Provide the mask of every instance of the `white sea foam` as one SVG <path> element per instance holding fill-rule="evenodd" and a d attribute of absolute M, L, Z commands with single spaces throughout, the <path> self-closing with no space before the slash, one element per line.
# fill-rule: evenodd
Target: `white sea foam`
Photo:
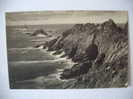
<path fill-rule="evenodd" d="M 37 48 L 42 49 L 43 49 L 43 47 L 45 46 L 41 45 Z"/>
<path fill-rule="evenodd" d="M 62 61 L 66 63 L 67 65 L 68 66 L 63 68 L 65 69 L 66 68 L 70 68 L 75 64 L 77 63 L 75 62 L 73 62 L 72 59 L 69 59 L 68 56 L 62 57 L 60 56 L 65 55 L 65 54 L 64 50 L 61 54 L 57 55 L 53 55 L 53 53 L 57 52 L 56 51 L 52 51 L 48 52 L 47 49 L 49 48 L 46 48 L 42 51 L 46 51 L 45 52 L 50 54 L 48 55 L 50 55 L 56 59 L 51 61 L 55 62 L 58 61 Z"/>
<path fill-rule="evenodd" d="M 57 51 L 53 51 L 48 53 L 53 57 L 55 57 L 55 60 L 60 61 L 64 61 L 69 65 L 65 68 L 70 68 L 75 64 L 77 63 L 75 62 L 73 62 L 72 59 L 68 59 L 68 56 L 66 56 L 61 58 L 61 56 L 65 55 L 65 52 L 64 51 L 61 53 L 57 55 L 54 55 L 52 54 L 56 52 Z"/>
<path fill-rule="evenodd" d="M 70 68 L 75 64 L 77 63 L 75 62 L 73 62 L 72 59 L 67 59 L 67 63 L 70 65 L 66 68 Z"/>
<path fill-rule="evenodd" d="M 65 53 L 64 51 L 61 53 L 57 55 L 53 55 L 53 53 L 57 52 L 55 51 L 51 51 L 53 52 L 49 52 L 50 55 L 54 57 L 55 57 L 56 60 L 61 61 L 62 60 L 63 62 L 63 60 L 68 64 L 68 68 L 72 67 L 74 64 L 77 64 L 71 60 L 73 59 L 68 59 L 68 56 L 66 56 L 62 58 L 60 57 L 66 54 Z"/>
<path fill-rule="evenodd" d="M 61 81 L 66 81 L 68 80 L 63 80 L 59 77 L 62 77 L 60 75 L 63 71 L 63 69 L 57 69 L 57 73 L 51 74 L 47 76 L 54 78 L 55 78 Z"/>
<path fill-rule="evenodd" d="M 56 51 L 52 51 L 48 53 L 51 54 L 49 55 L 53 55 Z"/>
<path fill-rule="evenodd" d="M 53 55 L 57 58 L 59 58 L 64 55 L 65 55 L 65 54 L 64 50 L 63 52 L 57 55 Z"/>
<path fill-rule="evenodd" d="M 46 37 L 46 36 L 42 34 L 38 34 L 37 37 Z"/>

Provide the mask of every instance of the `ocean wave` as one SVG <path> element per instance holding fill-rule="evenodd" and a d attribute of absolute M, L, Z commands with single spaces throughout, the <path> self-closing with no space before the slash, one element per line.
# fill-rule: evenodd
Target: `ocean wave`
<path fill-rule="evenodd" d="M 61 61 L 63 62 L 63 60 L 61 59 L 58 59 L 54 60 L 49 60 L 37 61 L 11 61 L 8 63 L 13 64 L 26 64 L 39 63 L 47 63 L 45 62 L 49 63 L 53 63 Z"/>
<path fill-rule="evenodd" d="M 62 61 L 60 60 L 64 61 L 63 60 L 68 64 L 67 68 L 71 68 L 75 63 L 76 65 L 76 62 L 73 62 L 72 59 L 69 59 L 68 56 L 62 57 L 61 56 L 65 55 L 65 52 L 64 51 L 61 53 L 57 55 L 55 55 L 53 54 L 57 51 L 49 51 L 51 52 L 47 51 L 49 49 L 47 48 L 46 48 L 41 51 L 44 51 L 48 53 L 50 54 L 48 55 L 50 55 L 56 59 L 56 61 Z"/>
<path fill-rule="evenodd" d="M 27 47 L 25 48 L 9 48 L 8 51 L 21 50 L 28 50 L 37 49 L 33 47 Z"/>
<path fill-rule="evenodd" d="M 48 60 L 34 61 L 14 61 L 9 63 L 14 63 L 18 64 L 19 63 L 24 63 L 22 64 L 26 63 L 24 64 L 28 63 L 26 64 L 31 63 L 42 63 L 49 62 L 51 63 L 54 62 L 52 63 L 57 62 L 61 61 L 59 62 L 64 62 L 69 65 L 66 67 L 69 68 L 73 66 L 75 64 L 77 64 L 71 60 L 73 59 L 68 59 L 68 56 L 62 57 L 61 56 L 65 55 L 65 52 L 64 51 L 61 53 L 57 55 L 55 55 L 53 54 L 57 51 L 47 51 L 48 49 L 48 47 L 44 48 L 46 49 L 43 49 L 44 45 L 41 45 L 37 48 L 33 47 L 21 48 L 11 48 L 7 50 L 9 51 L 13 51 L 13 52 L 17 50 L 23 51 L 20 53 L 26 53 L 28 49 L 29 50 L 33 50 L 40 49 L 40 51 L 41 51 L 48 54 L 52 57 L 54 57 L 54 60 Z"/>

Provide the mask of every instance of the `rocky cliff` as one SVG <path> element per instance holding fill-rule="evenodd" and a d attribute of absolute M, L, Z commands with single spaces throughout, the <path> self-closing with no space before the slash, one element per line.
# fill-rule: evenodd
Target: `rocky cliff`
<path fill-rule="evenodd" d="M 72 27 L 72 28 L 62 33 L 63 34 L 54 39 L 46 43 L 45 46 L 47 46 L 49 51 L 56 51 L 57 54 L 60 54 L 63 50 L 66 54 L 63 56 L 67 56 L 77 63 L 73 67 L 69 69 L 65 69 L 63 73 L 61 75 L 61 79 L 66 79 L 73 78 L 75 79 L 64 84 L 63 88 L 93 88 L 114 87 L 123 87 L 127 86 L 128 82 L 128 24 L 125 24 L 125 28 L 118 27 L 116 23 L 111 19 L 109 19 L 109 20 L 103 23 L 99 24 L 85 23 L 87 24 L 77 24 Z"/>

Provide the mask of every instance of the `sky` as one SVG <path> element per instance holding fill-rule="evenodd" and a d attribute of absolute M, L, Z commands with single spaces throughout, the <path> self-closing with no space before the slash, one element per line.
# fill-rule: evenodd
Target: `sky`
<path fill-rule="evenodd" d="M 31 12 L 7 12 L 6 15 L 6 25 L 11 25 L 9 26 L 18 25 L 33 25 L 50 24 L 68 24 L 85 23 L 101 23 L 108 20 L 108 19 L 112 19 L 117 23 L 124 23 L 128 21 L 128 12 L 126 11 L 35 11 Z"/>

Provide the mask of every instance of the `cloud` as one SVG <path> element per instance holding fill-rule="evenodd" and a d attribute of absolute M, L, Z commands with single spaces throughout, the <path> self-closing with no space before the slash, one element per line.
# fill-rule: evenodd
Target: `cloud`
<path fill-rule="evenodd" d="M 128 18 L 127 13 L 126 11 L 40 11 L 36 12 L 19 12 L 7 13 L 6 15 L 6 19 L 7 25 L 29 25 L 36 24 L 34 25 L 41 24 L 66 24 L 83 23 L 89 23 L 87 22 L 94 23 L 100 23 L 109 19 L 110 18 L 114 20 L 114 21 L 118 23 L 122 23 L 127 22 Z"/>

